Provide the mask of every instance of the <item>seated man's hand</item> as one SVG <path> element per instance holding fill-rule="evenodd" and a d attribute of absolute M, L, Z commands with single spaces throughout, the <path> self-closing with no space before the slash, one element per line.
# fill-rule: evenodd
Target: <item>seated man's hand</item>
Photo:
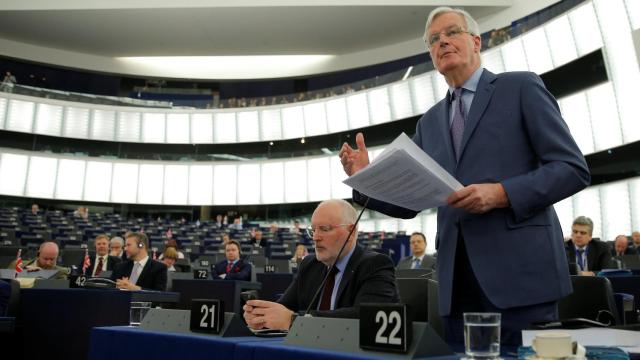
<path fill-rule="evenodd" d="M 116 286 L 118 289 L 133 290 L 141 290 L 141 287 L 138 286 L 134 284 L 129 281 L 129 278 L 125 277 L 116 280 Z"/>
<path fill-rule="evenodd" d="M 243 308 L 244 312 L 244 318 L 248 325 L 253 329 L 270 328 L 268 329 L 288 330 L 291 325 L 291 319 L 294 312 L 279 303 L 260 300 L 249 300 Z"/>
<path fill-rule="evenodd" d="M 32 272 L 39 271 L 42 269 L 39 267 L 34 265 L 30 265 L 25 267 L 25 270 L 27 270 L 27 272 Z"/>

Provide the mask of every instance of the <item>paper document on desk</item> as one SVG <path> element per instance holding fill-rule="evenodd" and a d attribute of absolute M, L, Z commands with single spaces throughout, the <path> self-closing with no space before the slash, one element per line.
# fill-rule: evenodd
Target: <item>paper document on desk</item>
<path fill-rule="evenodd" d="M 463 187 L 459 182 L 413 142 L 406 134 L 402 133 L 371 163 L 366 167 L 342 182 L 366 196 L 416 211 L 444 205 L 448 196 Z"/>
<path fill-rule="evenodd" d="M 538 333 L 549 332 L 565 332 L 570 333 L 573 341 L 577 341 L 584 346 L 614 346 L 637 350 L 640 345 L 640 332 L 636 331 L 607 328 L 588 328 L 584 329 L 564 329 L 542 330 L 522 330 L 522 340 L 524 346 L 531 346 L 532 341 Z"/>

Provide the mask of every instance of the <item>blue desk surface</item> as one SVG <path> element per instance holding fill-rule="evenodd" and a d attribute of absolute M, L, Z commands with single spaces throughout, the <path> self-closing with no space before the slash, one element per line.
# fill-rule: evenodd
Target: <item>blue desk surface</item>
<path fill-rule="evenodd" d="M 179 358 L 187 356 L 194 359 L 209 359 L 207 358 L 244 360 L 259 359 L 273 360 L 328 359 L 342 360 L 351 359 L 382 359 L 390 358 L 383 353 L 359 354 L 313 349 L 284 345 L 282 338 L 237 337 L 225 338 L 203 334 L 191 334 L 169 333 L 147 330 L 125 326 L 97 327 L 92 330 L 90 341 L 89 360 L 121 360 L 125 358 L 151 358 L 157 356 L 161 356 L 165 358 Z M 430 359 L 458 359 L 454 356 L 449 357 L 439 357 Z"/>

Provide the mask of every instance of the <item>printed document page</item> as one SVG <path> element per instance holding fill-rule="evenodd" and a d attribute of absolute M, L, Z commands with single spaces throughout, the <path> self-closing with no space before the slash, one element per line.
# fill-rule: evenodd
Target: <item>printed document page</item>
<path fill-rule="evenodd" d="M 369 165 L 344 181 L 345 184 L 367 196 L 416 211 L 444 205 L 448 196 L 453 192 L 461 189 L 462 185 L 411 140 L 406 134 L 402 133 Z"/>

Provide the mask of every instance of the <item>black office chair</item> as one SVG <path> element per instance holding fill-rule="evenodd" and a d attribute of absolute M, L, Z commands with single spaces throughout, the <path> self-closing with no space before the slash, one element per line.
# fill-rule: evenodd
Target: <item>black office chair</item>
<path fill-rule="evenodd" d="M 558 303 L 558 312 L 560 320 L 582 318 L 599 322 L 610 326 L 622 324 L 621 319 L 617 310 L 611 284 L 608 278 L 602 277 L 580 276 L 571 276 L 573 288 L 573 293 L 562 299 Z"/>

